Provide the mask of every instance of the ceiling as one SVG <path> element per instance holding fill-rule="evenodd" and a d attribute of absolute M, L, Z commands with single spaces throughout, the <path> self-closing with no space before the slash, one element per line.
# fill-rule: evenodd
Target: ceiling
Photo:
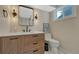
<path fill-rule="evenodd" d="M 56 9 L 55 7 L 48 5 L 27 5 L 33 8 L 39 9 L 47 12 L 50 12 Z"/>
<path fill-rule="evenodd" d="M 56 9 L 64 5 L 49 5 L 51 6 L 56 8 Z"/>

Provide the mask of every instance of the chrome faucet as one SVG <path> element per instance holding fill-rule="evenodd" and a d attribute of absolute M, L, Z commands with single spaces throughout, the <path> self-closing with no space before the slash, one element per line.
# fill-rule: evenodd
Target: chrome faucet
<path fill-rule="evenodd" d="M 28 26 L 27 24 L 26 29 L 21 30 L 24 32 L 30 32 L 31 30 L 30 28 L 29 30 L 29 25 Z"/>
<path fill-rule="evenodd" d="M 26 27 L 26 32 L 28 32 L 28 24 Z"/>
<path fill-rule="evenodd" d="M 29 25 L 27 25 L 26 28 L 26 32 L 30 32 L 32 30 L 29 29 Z"/>

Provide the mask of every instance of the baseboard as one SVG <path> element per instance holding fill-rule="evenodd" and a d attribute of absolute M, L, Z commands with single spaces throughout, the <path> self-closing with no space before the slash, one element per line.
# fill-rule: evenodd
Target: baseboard
<path fill-rule="evenodd" d="M 65 49 L 60 47 L 59 50 L 59 52 L 60 50 L 62 54 L 79 54 L 79 51 L 69 51 Z"/>

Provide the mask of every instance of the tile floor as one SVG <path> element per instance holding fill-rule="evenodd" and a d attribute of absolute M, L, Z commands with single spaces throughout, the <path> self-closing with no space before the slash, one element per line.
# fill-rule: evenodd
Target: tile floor
<path fill-rule="evenodd" d="M 58 53 L 56 53 L 52 51 L 45 51 L 45 54 L 65 54 L 60 50 L 58 50 Z"/>

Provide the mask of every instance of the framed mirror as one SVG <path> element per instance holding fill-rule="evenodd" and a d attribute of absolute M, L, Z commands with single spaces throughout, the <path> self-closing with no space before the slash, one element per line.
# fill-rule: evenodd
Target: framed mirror
<path fill-rule="evenodd" d="M 34 12 L 33 8 L 28 7 L 23 5 L 19 5 L 19 24 L 23 26 L 28 26 L 26 25 L 31 26 L 34 24 Z"/>

